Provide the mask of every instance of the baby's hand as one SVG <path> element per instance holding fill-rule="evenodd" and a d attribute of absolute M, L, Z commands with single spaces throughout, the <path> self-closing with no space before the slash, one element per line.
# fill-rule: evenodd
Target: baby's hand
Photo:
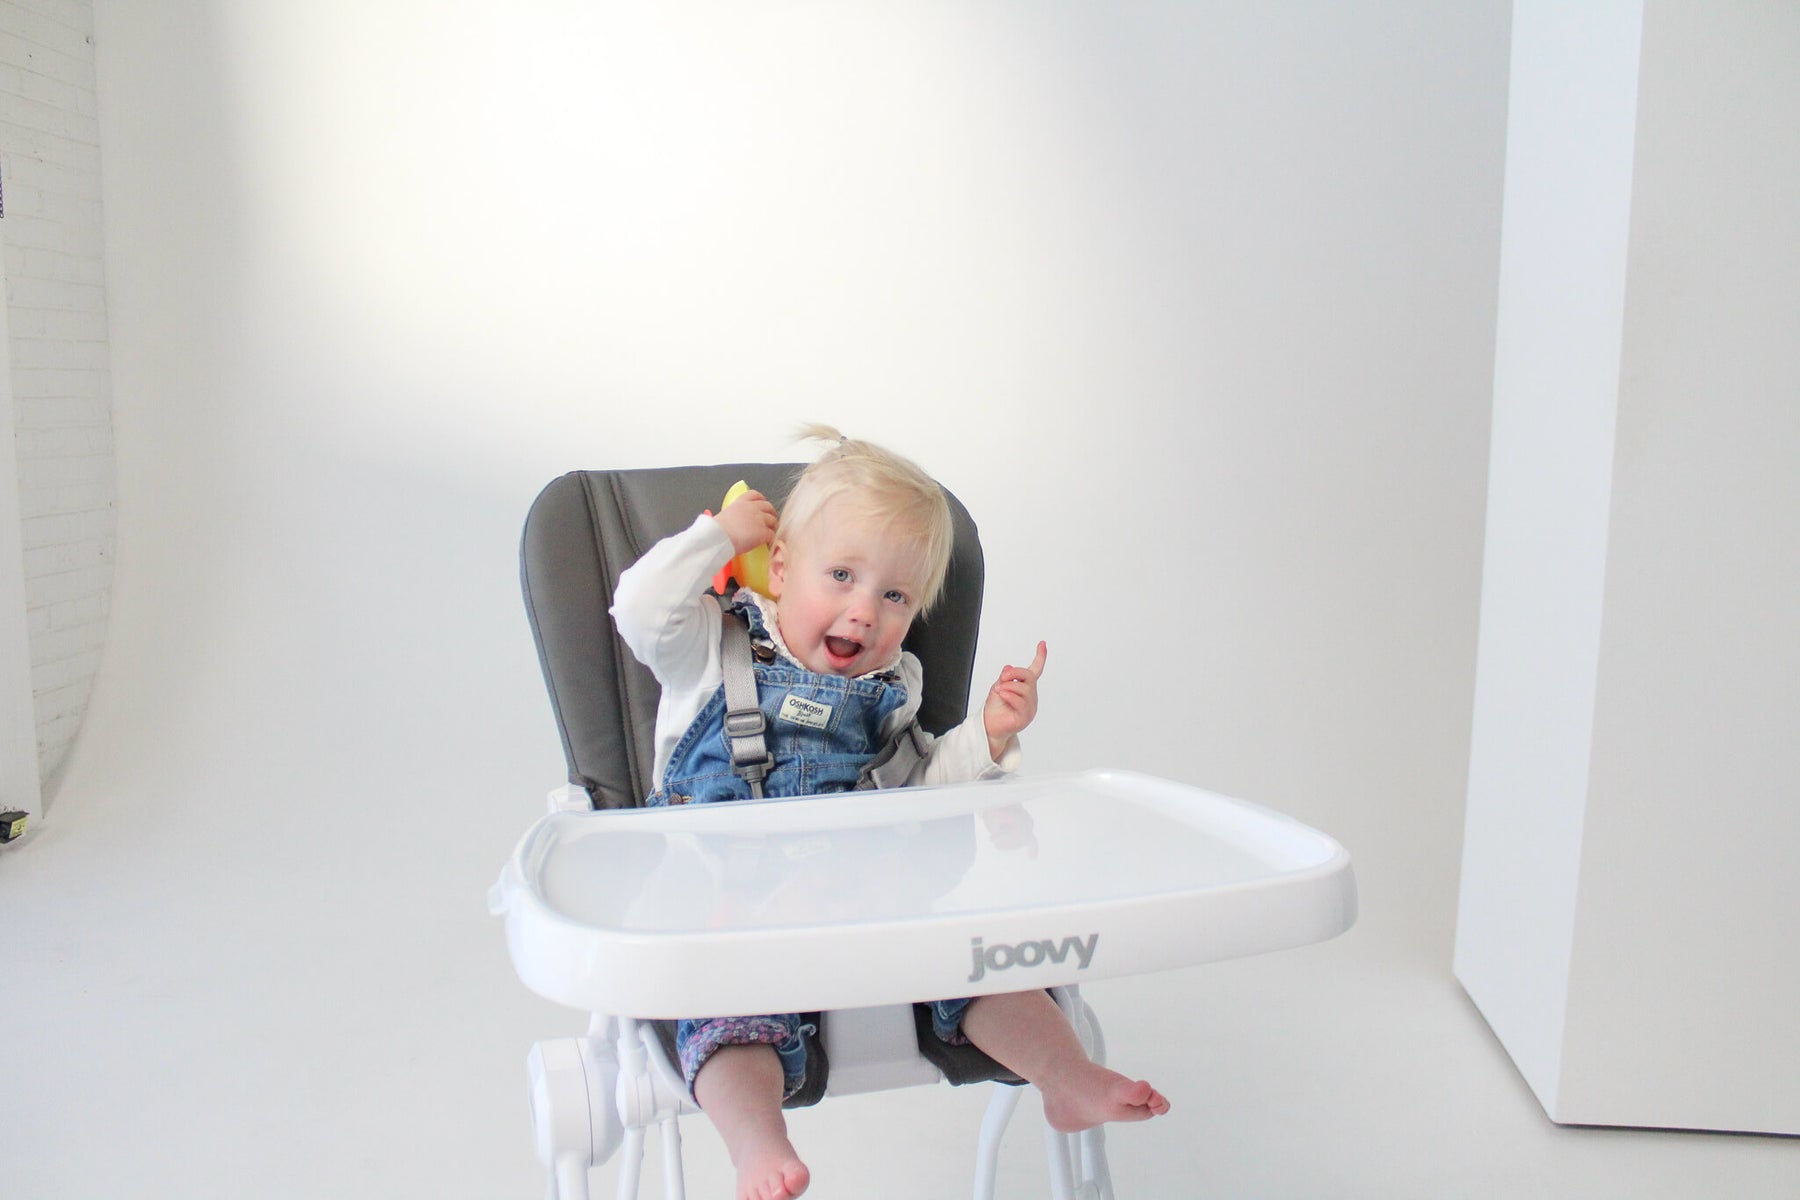
<path fill-rule="evenodd" d="M 1000 760 L 1013 736 L 1027 727 L 1035 717 L 1037 709 L 1037 681 L 1043 672 L 1047 656 L 1047 644 L 1040 641 L 1032 664 L 1028 667 L 1005 666 L 996 684 L 990 690 L 983 711 L 985 729 L 988 737 L 991 758 L 996 762 Z"/>
<path fill-rule="evenodd" d="M 730 539 L 736 555 L 771 542 L 777 523 L 777 514 L 773 505 L 759 492 L 752 490 L 743 493 L 714 517 Z"/>

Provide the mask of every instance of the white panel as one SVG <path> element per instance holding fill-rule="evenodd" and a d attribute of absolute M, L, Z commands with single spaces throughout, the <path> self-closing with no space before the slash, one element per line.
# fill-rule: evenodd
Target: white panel
<path fill-rule="evenodd" d="M 1583 1122 L 1800 1133 L 1800 893 L 1792 884 L 1800 852 L 1800 616 L 1800 349 L 1792 335 L 1800 326 L 1800 73 L 1800 7 L 1653 3 L 1647 8 L 1617 457 L 1590 789 L 1559 1119 Z"/>
<path fill-rule="evenodd" d="M 1800 771 L 1800 495 L 1800 361 L 1791 334 L 1799 326 L 1800 84 L 1800 11 L 1789 7 L 1659 3 L 1606 8 L 1521 4 L 1516 15 L 1488 538 L 1456 970 L 1554 1120 L 1569 1123 L 1800 1133 L 1800 961 L 1793 952 L 1800 905 L 1790 884 L 1800 833 L 1792 786 Z"/>
<path fill-rule="evenodd" d="M 1548 1 L 1515 5 L 1486 546 L 1463 870 L 1455 964 L 1461 980 L 1547 1107 L 1555 1102 L 1583 820 L 1600 623 L 1626 254 L 1641 7 L 1635 2 L 1571 6 Z"/>

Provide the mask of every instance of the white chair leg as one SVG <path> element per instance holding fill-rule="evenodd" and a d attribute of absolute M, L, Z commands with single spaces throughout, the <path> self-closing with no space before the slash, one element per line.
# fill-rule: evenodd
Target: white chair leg
<path fill-rule="evenodd" d="M 585 1155 L 568 1154 L 557 1159 L 551 1179 L 551 1200 L 589 1200 L 588 1173 L 590 1165 Z"/>
<path fill-rule="evenodd" d="M 640 1184 L 645 1145 L 645 1113 L 653 1104 L 649 1097 L 652 1087 L 647 1068 L 647 1053 L 643 1044 L 638 1021 L 621 1017 L 616 1025 L 618 1074 L 616 1103 L 624 1126 L 616 1194 L 618 1200 L 636 1200 Z"/>
<path fill-rule="evenodd" d="M 617 1018 L 617 1065 L 616 1110 L 624 1129 L 618 1186 L 618 1200 L 634 1200 L 640 1187 L 648 1131 L 653 1127 L 660 1131 L 664 1181 L 663 1200 L 686 1200 L 679 1118 L 684 1112 L 697 1112 L 679 1074 L 666 1059 L 651 1024 L 627 1018 Z"/>
<path fill-rule="evenodd" d="M 1071 1136 L 1053 1129 L 1046 1125 L 1045 1136 L 1052 1200 L 1076 1200 L 1074 1188 Z"/>
<path fill-rule="evenodd" d="M 686 1200 L 683 1167 L 681 1137 L 678 1116 L 670 1116 L 660 1123 L 663 1156 L 665 1200 Z"/>
<path fill-rule="evenodd" d="M 994 1200 L 997 1175 L 1000 1142 L 1023 1093 L 1023 1087 L 996 1083 L 983 1121 L 978 1146 L 973 1200 Z"/>
<path fill-rule="evenodd" d="M 1080 1134 L 1081 1152 L 1081 1170 L 1085 1188 L 1091 1186 L 1096 1200 L 1114 1200 L 1109 1165 L 1106 1157 L 1104 1127 L 1097 1127 Z"/>
<path fill-rule="evenodd" d="M 619 1171 L 616 1193 L 618 1200 L 636 1200 L 641 1176 L 645 1134 L 643 1128 L 626 1128 L 620 1148 Z"/>

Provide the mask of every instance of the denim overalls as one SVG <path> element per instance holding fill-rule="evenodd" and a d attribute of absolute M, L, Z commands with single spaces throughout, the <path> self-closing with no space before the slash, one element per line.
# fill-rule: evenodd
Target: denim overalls
<path fill-rule="evenodd" d="M 749 619 L 759 703 L 767 726 L 764 736 L 774 763 L 763 785 L 764 797 L 791 797 L 853 790 L 865 765 L 885 746 L 881 727 L 907 700 L 898 669 L 861 678 L 814 673 L 778 655 L 763 622 L 762 610 L 752 601 L 737 600 L 732 608 Z M 748 784 L 733 771 L 730 746 L 724 732 L 725 695 L 722 684 L 676 744 L 664 769 L 662 786 L 647 799 L 650 805 L 704 803 L 751 798 Z"/>
<path fill-rule="evenodd" d="M 883 725 L 905 704 L 906 694 L 898 669 L 860 678 L 813 673 L 777 653 L 756 602 L 740 597 L 732 606 L 749 620 L 759 704 L 767 724 L 765 738 L 774 761 L 763 784 L 764 797 L 790 797 L 847 791 L 856 788 L 865 765 L 884 748 Z M 722 684 L 677 743 L 664 770 L 662 785 L 647 798 L 650 806 L 750 799 L 750 786 L 733 771 L 729 744 L 724 731 L 725 696 Z M 761 1043 L 775 1046 L 784 1072 L 784 1095 L 792 1095 L 805 1080 L 806 1054 L 802 1021 L 798 1014 L 680 1020 L 675 1039 L 683 1073 L 691 1092 L 696 1073 L 712 1053 L 723 1045 Z M 950 1001 L 934 1007 L 934 1024 L 949 1041 L 967 1002 Z"/>

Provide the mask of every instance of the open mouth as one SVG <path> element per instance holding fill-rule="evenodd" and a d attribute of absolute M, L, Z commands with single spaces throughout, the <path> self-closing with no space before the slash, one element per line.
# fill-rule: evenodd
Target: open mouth
<path fill-rule="evenodd" d="M 846 638 L 827 636 L 824 640 L 825 649 L 833 659 L 846 663 L 855 659 L 863 650 L 862 643 Z"/>

